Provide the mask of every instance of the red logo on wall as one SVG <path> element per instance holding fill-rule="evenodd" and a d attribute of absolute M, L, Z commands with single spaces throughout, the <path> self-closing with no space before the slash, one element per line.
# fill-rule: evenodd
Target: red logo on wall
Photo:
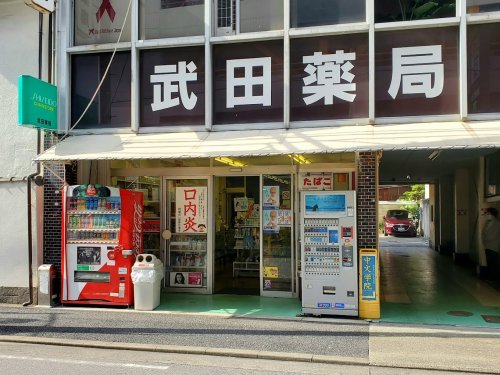
<path fill-rule="evenodd" d="M 105 12 L 107 12 L 112 22 L 113 22 L 115 17 L 116 13 L 112 6 L 110 2 L 110 0 L 103 0 L 96 14 L 97 21 L 99 22 Z"/>

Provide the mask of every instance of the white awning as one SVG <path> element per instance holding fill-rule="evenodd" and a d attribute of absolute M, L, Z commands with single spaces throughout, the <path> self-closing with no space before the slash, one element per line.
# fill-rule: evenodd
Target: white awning
<path fill-rule="evenodd" d="M 358 125 L 312 128 L 261 130 L 134 134 L 107 134 L 71 136 L 38 156 L 35 161 L 101 160 L 156 159 L 172 159 L 259 156 L 287 154 L 328 153 L 366 151 L 490 148 L 500 147 L 500 120 L 486 122 L 447 122 L 377 125 Z"/>

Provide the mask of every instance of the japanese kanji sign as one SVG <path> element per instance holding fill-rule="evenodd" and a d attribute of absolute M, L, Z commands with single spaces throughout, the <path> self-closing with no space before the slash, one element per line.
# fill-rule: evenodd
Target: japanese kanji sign
<path fill-rule="evenodd" d="M 361 254 L 361 300 L 369 301 L 370 300 L 377 300 L 376 289 L 376 254 Z"/>
<path fill-rule="evenodd" d="M 342 118 L 359 118 L 368 116 L 368 34 L 355 34 L 350 36 L 341 35 L 311 38 L 299 38 L 291 40 L 291 74 L 290 89 L 291 121 L 305 120 L 303 121 Z"/>
<path fill-rule="evenodd" d="M 176 210 L 175 214 L 176 220 L 176 233 L 205 233 L 207 224 L 207 187 L 176 187 Z"/>
<path fill-rule="evenodd" d="M 251 42 L 245 43 L 213 45 L 213 52 L 214 59 L 213 63 L 214 75 L 213 83 L 214 87 L 214 124 L 229 124 L 249 122 L 262 122 L 283 121 L 283 41 L 266 41 L 264 42 Z"/>
<path fill-rule="evenodd" d="M 456 27 L 444 27 L 432 29 L 422 29 L 416 33 L 411 30 L 401 30 L 376 33 L 375 82 L 375 116 L 380 117 L 438 115 L 458 113 L 459 107 L 458 89 L 457 36 L 458 31 Z"/>
<path fill-rule="evenodd" d="M 142 51 L 140 55 L 141 99 L 141 126 L 150 127 L 156 126 L 195 125 L 204 124 L 205 97 L 204 66 L 204 47 L 189 47 L 187 48 L 173 48 L 148 50 Z"/>
<path fill-rule="evenodd" d="M 299 190 L 306 191 L 321 191 L 332 190 L 332 172 L 315 172 L 313 173 L 299 173 Z"/>

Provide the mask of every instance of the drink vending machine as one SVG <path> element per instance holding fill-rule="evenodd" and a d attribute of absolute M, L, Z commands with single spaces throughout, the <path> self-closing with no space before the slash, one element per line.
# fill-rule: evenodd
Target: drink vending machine
<path fill-rule="evenodd" d="M 66 187 L 63 191 L 62 250 L 61 270 L 62 274 L 62 294 L 61 303 L 66 304 L 100 304 L 129 306 L 133 304 L 133 287 L 131 279 L 131 270 L 135 260 L 135 254 L 142 253 L 143 209 L 143 193 L 96 185 L 77 185 Z"/>
<path fill-rule="evenodd" d="M 303 192 L 301 198 L 301 242 L 302 308 L 303 313 L 317 315 L 339 315 L 358 316 L 358 276 L 357 256 L 355 191 L 315 191 L 313 192 Z"/>

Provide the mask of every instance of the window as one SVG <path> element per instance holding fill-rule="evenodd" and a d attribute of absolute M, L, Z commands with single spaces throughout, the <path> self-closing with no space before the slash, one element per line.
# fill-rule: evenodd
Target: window
<path fill-rule="evenodd" d="M 204 0 L 160 0 L 162 1 L 140 0 L 140 39 L 153 39 L 192 36 L 204 35 Z"/>
<path fill-rule="evenodd" d="M 366 21 L 366 4 L 365 0 L 338 0 L 334 1 L 330 0 L 291 0 L 291 27 L 297 28 L 302 27 L 326 25 L 331 25 Z"/>
<path fill-rule="evenodd" d="M 494 153 L 485 157 L 485 197 L 492 197 L 500 195 L 500 150 Z"/>
<path fill-rule="evenodd" d="M 83 45 L 109 43 L 117 43 L 127 12 L 129 1 L 90 0 L 79 0 L 74 2 L 74 45 Z M 131 37 L 131 29 L 130 25 L 131 13 L 129 10 L 128 18 L 125 23 L 124 29 L 120 41 L 123 42 L 129 42 Z"/>
<path fill-rule="evenodd" d="M 368 118 L 368 35 L 363 33 L 357 34 L 326 36 L 310 38 L 297 38 L 291 40 L 290 56 L 291 68 L 290 91 L 290 117 L 292 121 L 306 121 L 336 119 Z"/>
<path fill-rule="evenodd" d="M 205 120 L 204 49 L 201 45 L 192 47 L 157 49 L 143 50 L 140 54 L 140 96 L 141 108 L 140 112 L 141 122 L 141 127 L 173 125 L 203 125 Z"/>
<path fill-rule="evenodd" d="M 467 13 L 474 13 L 489 12 L 500 11 L 500 1 L 496 0 L 467 0 Z"/>
<path fill-rule="evenodd" d="M 216 24 L 215 36 L 233 35 L 239 33 L 266 31 L 283 29 L 283 0 L 217 0 L 215 12 L 216 16 Z"/>
<path fill-rule="evenodd" d="M 456 0 L 434 0 L 430 1 L 420 0 L 378 0 L 373 3 L 375 3 L 375 22 L 380 23 L 384 22 L 405 21 L 413 21 L 417 20 L 450 17 L 454 17 L 456 13 Z"/>
<path fill-rule="evenodd" d="M 76 129 L 130 127 L 131 111 L 131 81 L 130 52 L 117 52 L 99 92 L 83 118 Z M 101 53 L 89 55 L 73 55 L 72 60 L 71 111 L 72 124 L 76 123 L 91 99 L 106 69 L 112 53 Z"/>
<path fill-rule="evenodd" d="M 283 121 L 283 40 L 273 40 L 271 41 L 253 42 L 233 44 L 221 44 L 213 46 L 213 92 L 214 124 L 260 123 L 264 122 Z"/>
<path fill-rule="evenodd" d="M 492 24 L 474 25 L 468 26 L 467 37 L 468 43 L 467 54 L 468 72 L 467 76 L 468 80 L 468 110 L 470 114 L 483 113 L 496 113 L 500 112 L 500 23 L 490 23 Z"/>
<path fill-rule="evenodd" d="M 439 115 L 457 114 L 459 110 L 458 101 L 459 94 L 458 81 L 457 46 L 458 27 L 442 27 L 432 29 L 404 30 L 376 32 L 375 37 L 376 50 L 375 55 L 375 107 L 376 117 Z"/>

